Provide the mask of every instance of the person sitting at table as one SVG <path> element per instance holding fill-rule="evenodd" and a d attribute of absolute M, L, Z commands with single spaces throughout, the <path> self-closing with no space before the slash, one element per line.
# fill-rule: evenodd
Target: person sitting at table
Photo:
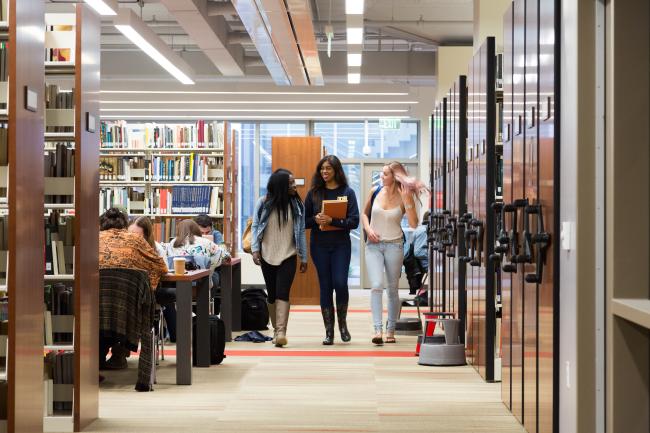
<path fill-rule="evenodd" d="M 224 244 L 224 239 L 222 234 L 220 231 L 213 228 L 213 220 L 209 215 L 205 214 L 199 214 L 193 219 L 199 226 L 202 236 L 212 240 L 215 244 Z"/>
<path fill-rule="evenodd" d="M 139 216 L 132 220 L 127 231 L 141 235 L 145 240 L 148 244 L 152 246 L 161 258 L 166 262 L 167 257 L 166 254 L 166 248 L 160 243 L 155 240 L 153 234 L 153 226 L 151 221 L 148 217 L 144 216 Z"/>
<path fill-rule="evenodd" d="M 122 268 L 143 270 L 148 273 L 151 289 L 155 290 L 161 278 L 168 270 L 167 265 L 163 259 L 157 254 L 155 250 L 141 235 L 127 231 L 128 222 L 127 215 L 118 209 L 112 207 L 100 216 L 99 251 L 99 268 Z M 100 368 L 126 368 L 126 359 L 128 352 L 119 345 L 100 337 Z M 112 345 L 112 356 L 107 363 L 106 356 Z"/>
<path fill-rule="evenodd" d="M 201 231 L 198 224 L 191 219 L 185 219 L 176 225 L 176 235 L 166 247 L 166 254 L 168 258 L 187 256 L 192 256 L 195 263 L 201 264 L 201 261 L 208 264 L 209 268 L 213 271 L 224 262 L 228 261 L 230 258 L 228 251 L 223 247 L 206 238 L 202 237 Z M 176 338 L 176 312 L 175 308 L 176 296 L 176 286 L 164 284 L 156 292 L 156 299 L 159 304 L 165 308 L 165 318 L 171 342 L 175 342 Z"/>

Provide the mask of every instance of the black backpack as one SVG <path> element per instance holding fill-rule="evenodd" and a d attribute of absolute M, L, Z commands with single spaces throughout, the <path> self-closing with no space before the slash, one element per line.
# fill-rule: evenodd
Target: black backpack
<path fill-rule="evenodd" d="M 269 316 L 267 304 L 267 295 L 263 289 L 247 289 L 241 292 L 241 326 L 242 330 L 266 330 L 269 320 Z"/>
<path fill-rule="evenodd" d="M 212 314 L 209 318 L 209 326 L 210 334 L 209 332 L 210 344 L 210 365 L 221 364 L 226 355 L 224 354 L 225 348 L 225 328 L 223 320 Z M 193 346 L 192 355 L 193 365 L 196 365 L 197 339 L 194 337 L 192 342 Z M 196 336 L 196 324 L 194 321 L 193 326 L 193 336 Z"/>

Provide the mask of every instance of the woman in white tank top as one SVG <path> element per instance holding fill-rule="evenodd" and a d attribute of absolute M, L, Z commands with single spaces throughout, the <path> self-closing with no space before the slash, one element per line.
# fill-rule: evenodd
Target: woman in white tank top
<path fill-rule="evenodd" d="M 409 177 L 403 165 L 397 162 L 393 162 L 383 167 L 381 186 L 371 189 L 362 217 L 362 221 L 367 237 L 365 252 L 366 265 L 371 287 L 371 308 L 375 333 L 372 339 L 373 343 L 379 345 L 384 344 L 382 318 L 383 304 L 384 270 L 386 274 L 388 306 L 388 322 L 386 328 L 385 343 L 395 343 L 395 325 L 399 310 L 398 282 L 400 277 L 403 259 L 403 234 L 401 226 L 402 218 L 406 213 L 410 227 L 416 228 L 419 223 L 415 206 L 415 198 L 420 189 L 427 189 L 421 182 Z"/>

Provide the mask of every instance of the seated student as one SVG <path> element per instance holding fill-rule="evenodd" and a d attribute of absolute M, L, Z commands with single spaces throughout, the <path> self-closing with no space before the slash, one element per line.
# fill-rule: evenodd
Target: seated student
<path fill-rule="evenodd" d="M 424 273 L 428 272 L 428 225 L 430 212 L 426 211 L 419 226 L 411 233 L 405 236 L 404 251 L 404 266 L 410 290 L 410 294 L 415 294 L 421 285 Z"/>
<path fill-rule="evenodd" d="M 99 253 L 99 268 L 123 268 L 145 270 L 148 274 L 152 291 L 157 287 L 161 277 L 168 271 L 167 264 L 156 252 L 154 248 L 140 235 L 127 231 L 128 222 L 127 215 L 118 209 L 110 208 L 100 218 Z M 100 338 L 100 368 L 125 368 L 128 351 L 121 349 L 119 345 L 115 345 L 111 359 L 107 363 L 105 358 L 113 343 Z"/>
<path fill-rule="evenodd" d="M 190 219 L 187 219 L 180 222 L 176 225 L 176 236 L 170 243 L 166 245 L 166 254 L 168 258 L 183 256 L 193 256 L 195 263 L 199 264 L 201 259 L 205 262 L 209 263 L 209 267 L 213 271 L 224 262 L 230 259 L 229 253 L 221 246 L 208 239 L 202 237 L 200 229 L 197 223 Z M 176 288 L 163 286 L 156 293 L 156 299 L 159 304 L 165 308 L 165 317 L 171 341 L 175 342 L 175 314 Z"/>
<path fill-rule="evenodd" d="M 151 221 L 148 217 L 144 216 L 139 216 L 132 220 L 128 228 L 129 232 L 138 234 L 142 236 L 148 244 L 152 246 L 161 258 L 166 262 L 166 248 L 160 243 L 156 241 L 153 236 L 153 226 Z"/>
<path fill-rule="evenodd" d="M 219 230 L 213 229 L 213 222 L 211 217 L 206 214 L 200 214 L 193 219 L 198 225 L 201 232 L 201 236 L 208 238 L 211 236 L 212 241 L 217 244 L 224 244 L 224 239 L 222 234 Z"/>

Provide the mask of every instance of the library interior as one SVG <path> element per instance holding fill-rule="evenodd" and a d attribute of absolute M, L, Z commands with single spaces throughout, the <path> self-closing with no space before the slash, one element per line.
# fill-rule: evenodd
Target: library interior
<path fill-rule="evenodd" d="M 649 0 L 0 0 L 0 432 L 233 432 L 646 433 L 650 431 L 650 17 Z"/>

